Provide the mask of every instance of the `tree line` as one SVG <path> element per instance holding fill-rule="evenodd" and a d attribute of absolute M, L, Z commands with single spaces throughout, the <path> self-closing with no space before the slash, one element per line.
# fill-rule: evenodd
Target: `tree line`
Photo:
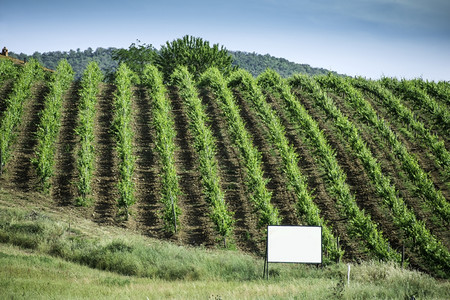
<path fill-rule="evenodd" d="M 142 63 L 135 58 L 138 53 L 145 54 L 144 60 L 148 60 L 154 54 L 148 54 L 150 49 L 152 53 L 161 53 L 164 48 L 169 48 L 169 46 L 176 46 L 175 42 L 178 41 L 185 44 L 198 42 L 209 43 L 199 38 L 195 38 L 188 36 L 172 41 L 168 42 L 158 50 L 151 45 L 139 42 L 132 43 L 128 49 L 120 49 L 112 47 L 106 48 L 99 47 L 94 50 L 90 47 L 85 50 L 80 49 L 65 51 L 54 51 L 41 53 L 36 51 L 31 55 L 21 53 L 9 52 L 10 56 L 22 60 L 36 59 L 40 64 L 47 68 L 55 70 L 58 64 L 61 59 L 66 59 L 75 73 L 75 78 L 80 79 L 85 69 L 89 62 L 95 61 L 106 77 L 112 78 L 118 66 L 118 56 L 126 54 L 134 56 L 133 60 L 137 63 Z M 289 61 L 283 58 L 278 58 L 268 54 L 262 55 L 255 52 L 251 53 L 240 51 L 232 51 L 218 47 L 217 54 L 221 54 L 220 50 L 224 50 L 224 54 L 229 57 L 229 61 L 233 67 L 239 67 L 246 70 L 256 77 L 268 68 L 273 69 L 285 78 L 297 73 L 312 75 L 323 74 L 327 74 L 329 70 L 321 68 L 314 68 L 307 64 L 300 64 Z M 214 45 L 209 48 L 213 49 Z"/>

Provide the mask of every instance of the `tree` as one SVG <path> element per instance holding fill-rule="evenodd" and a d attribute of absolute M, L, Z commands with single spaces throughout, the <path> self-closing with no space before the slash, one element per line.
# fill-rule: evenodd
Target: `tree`
<path fill-rule="evenodd" d="M 112 57 L 113 59 L 118 61 L 119 64 L 124 63 L 133 71 L 140 76 L 143 72 L 145 64 L 153 64 L 157 55 L 156 50 L 151 44 L 139 44 L 141 41 L 137 40 L 138 46 L 134 43 L 131 44 L 128 49 L 119 49 L 113 50 Z"/>
<path fill-rule="evenodd" d="M 179 66 L 186 66 L 188 70 L 196 79 L 205 71 L 210 67 L 216 67 L 224 74 L 226 74 L 233 70 L 232 62 L 233 58 L 225 48 L 214 43 L 211 48 L 208 41 L 204 41 L 200 38 L 187 35 L 181 38 L 168 42 L 160 48 L 159 54 L 156 58 L 156 63 L 161 72 L 164 74 L 165 80 L 168 80 L 173 71 Z"/>

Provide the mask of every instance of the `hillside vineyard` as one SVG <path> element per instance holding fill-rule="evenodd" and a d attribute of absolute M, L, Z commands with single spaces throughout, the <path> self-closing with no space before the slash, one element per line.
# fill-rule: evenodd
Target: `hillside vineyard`
<path fill-rule="evenodd" d="M 101 71 L 95 62 L 88 64 L 80 80 L 75 82 L 71 68 L 63 59 L 54 72 L 44 74 L 36 62 L 31 60 L 22 67 L 3 59 L 0 63 L 0 174 L 0 188 L 23 194 L 33 201 L 33 193 L 46 193 L 48 205 L 67 209 L 68 213 L 82 215 L 99 223 L 128 227 L 147 235 L 184 244 L 211 247 L 233 247 L 260 255 L 264 254 L 266 226 L 278 224 L 323 226 L 324 263 L 343 259 L 353 261 L 372 259 L 401 263 L 403 248 L 408 265 L 446 277 L 450 269 L 450 153 L 449 115 L 450 107 L 450 87 L 448 83 L 413 80 L 346 78 L 331 74 L 312 77 L 298 74 L 286 79 L 269 69 L 256 78 L 242 68 L 225 77 L 216 68 L 209 69 L 196 81 L 186 68 L 178 67 L 167 82 L 155 66 L 147 66 L 139 79 L 125 64 L 119 65 L 113 84 L 103 83 Z"/>

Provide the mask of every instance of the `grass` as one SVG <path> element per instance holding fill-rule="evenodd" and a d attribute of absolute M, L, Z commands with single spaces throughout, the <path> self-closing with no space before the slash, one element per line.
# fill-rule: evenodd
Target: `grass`
<path fill-rule="evenodd" d="M 0 286 L 0 299 L 96 298 L 174 299 L 408 299 L 413 295 L 418 299 L 450 299 L 450 285 L 448 281 L 439 281 L 427 275 L 414 271 L 401 269 L 398 265 L 370 262 L 352 265 L 350 283 L 347 287 L 347 264 L 334 264 L 321 267 L 291 264 L 270 264 L 271 275 L 268 281 L 262 279 L 263 259 L 236 251 L 215 249 L 194 248 L 148 238 L 121 228 L 101 226 L 54 207 L 46 208 L 44 203 L 38 206 L 38 201 L 26 201 L 0 189 Z"/>

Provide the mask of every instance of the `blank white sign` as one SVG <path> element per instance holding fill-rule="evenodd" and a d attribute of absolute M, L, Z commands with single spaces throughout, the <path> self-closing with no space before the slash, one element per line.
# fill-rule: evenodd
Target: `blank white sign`
<path fill-rule="evenodd" d="M 322 263 L 322 227 L 318 226 L 268 226 L 267 235 L 267 262 L 290 263 L 306 263 L 317 264 Z"/>

